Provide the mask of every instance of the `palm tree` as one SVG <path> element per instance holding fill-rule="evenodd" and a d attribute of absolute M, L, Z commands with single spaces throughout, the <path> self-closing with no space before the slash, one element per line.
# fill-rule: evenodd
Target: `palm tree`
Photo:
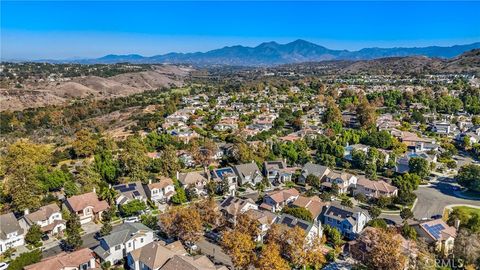
<path fill-rule="evenodd" d="M 109 187 L 106 187 L 102 189 L 99 195 L 102 200 L 106 200 L 109 204 L 109 205 L 113 205 L 114 203 L 115 198 L 117 197 L 117 193 L 113 188 Z"/>

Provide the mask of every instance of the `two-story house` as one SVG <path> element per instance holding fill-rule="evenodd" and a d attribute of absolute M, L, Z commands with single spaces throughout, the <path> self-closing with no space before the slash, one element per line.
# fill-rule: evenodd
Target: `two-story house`
<path fill-rule="evenodd" d="M 268 180 L 274 185 L 276 185 L 284 183 L 287 181 L 291 181 L 292 177 L 295 172 L 296 168 L 292 168 L 287 166 L 285 160 L 278 160 L 274 161 L 265 161 L 264 164 L 264 173 Z"/>
<path fill-rule="evenodd" d="M 123 223 L 123 224 L 113 228 L 112 232 L 108 235 L 105 236 L 100 239 L 100 244 L 94 250 L 95 254 L 99 257 L 102 262 L 108 261 L 112 264 L 115 264 L 121 261 L 127 254 L 148 244 L 154 241 L 154 231 L 140 223 Z"/>
<path fill-rule="evenodd" d="M 356 185 L 357 181 L 357 177 L 354 175 L 344 172 L 340 172 L 330 171 L 332 172 L 328 173 L 324 179 L 321 184 L 322 188 L 332 189 L 335 183 L 338 188 L 338 192 L 341 194 L 346 193 L 350 187 L 354 187 Z"/>
<path fill-rule="evenodd" d="M 0 254 L 6 251 L 7 249 L 21 246 L 25 244 L 24 237 L 26 232 L 19 224 L 18 220 L 16 218 L 13 213 L 8 213 L 6 214 L 0 215 Z"/>
<path fill-rule="evenodd" d="M 256 209 L 251 209 L 245 212 L 245 214 L 249 215 L 249 217 L 257 221 L 259 225 L 259 234 L 256 238 L 255 240 L 262 243 L 265 236 L 270 228 L 272 224 L 274 224 L 276 220 L 278 217 L 277 215 L 269 211 L 262 210 Z"/>
<path fill-rule="evenodd" d="M 317 220 L 313 222 L 309 222 L 298 218 L 288 214 L 282 214 L 276 219 L 276 223 L 284 225 L 291 228 L 298 227 L 305 231 L 306 239 L 309 243 L 313 241 L 316 237 L 320 237 L 321 238 L 323 234 L 323 231 L 320 220 Z"/>
<path fill-rule="evenodd" d="M 162 176 L 157 178 L 157 182 L 152 183 L 151 179 L 148 184 L 144 186 L 146 195 L 150 200 L 156 204 L 160 204 L 165 203 L 175 194 L 175 189 L 173 181 L 171 178 Z"/>
<path fill-rule="evenodd" d="M 307 209 L 311 214 L 313 219 L 316 220 L 321 220 L 321 214 L 325 209 L 327 205 L 328 207 L 328 203 L 324 202 L 322 202 L 320 198 L 318 196 L 308 197 L 302 196 L 300 195 L 291 205 L 295 207 L 299 207 Z"/>
<path fill-rule="evenodd" d="M 258 209 L 258 207 L 252 199 L 244 199 L 236 197 L 230 196 L 229 195 L 220 205 L 220 210 L 225 217 L 227 221 L 228 221 L 234 225 L 236 224 L 237 217 L 241 214 L 242 214 L 251 209 Z"/>
<path fill-rule="evenodd" d="M 204 188 L 208 181 L 208 174 L 207 176 L 204 172 L 198 171 L 193 171 L 195 172 L 191 172 L 181 173 L 177 172 L 177 178 L 184 188 L 191 188 L 195 189 L 196 193 L 200 195 L 205 195 L 206 193 L 204 189 Z"/>
<path fill-rule="evenodd" d="M 381 197 L 392 197 L 398 195 L 398 189 L 394 186 L 393 186 L 382 180 L 373 181 L 364 177 L 360 177 L 357 181 L 357 183 L 353 191 L 354 195 L 360 194 L 364 194 L 368 198 L 375 198 L 377 199 Z"/>
<path fill-rule="evenodd" d="M 137 182 L 128 183 L 115 185 L 111 187 L 118 193 L 118 195 L 115 200 L 116 204 L 116 205 L 120 206 L 134 200 L 138 200 L 142 201 L 146 203 L 147 201 L 147 196 L 145 192 L 144 188 L 141 182 L 137 180 Z"/>
<path fill-rule="evenodd" d="M 185 256 L 189 255 L 179 240 L 173 243 L 167 244 L 162 241 L 154 241 L 142 247 L 132 251 L 127 255 L 127 262 L 129 269 L 136 270 L 158 270 L 163 266 L 172 258 L 176 255 L 181 256 Z"/>
<path fill-rule="evenodd" d="M 24 267 L 25 270 L 78 270 L 99 269 L 100 265 L 97 265 L 93 252 L 89 248 L 85 248 L 69 253 L 63 252 L 51 257 L 46 258 L 37 263 L 30 265 Z"/>
<path fill-rule="evenodd" d="M 306 163 L 302 169 L 301 174 L 298 180 L 299 185 L 300 184 L 306 184 L 307 177 L 310 175 L 313 175 L 317 177 L 321 180 L 328 174 L 330 173 L 330 169 L 328 167 L 316 164 L 309 162 L 310 163 Z"/>
<path fill-rule="evenodd" d="M 356 207 L 352 208 L 337 204 L 332 204 L 328 206 L 323 216 L 323 224 L 331 226 L 337 228 L 343 235 L 349 239 L 354 239 L 363 230 L 366 225 L 371 219 L 366 210 Z"/>
<path fill-rule="evenodd" d="M 426 242 L 434 247 L 436 251 L 444 255 L 448 255 L 453 251 L 454 243 L 457 233 L 456 228 L 448 225 L 441 219 L 436 219 L 430 221 L 422 222 L 413 226 L 417 233 L 417 238 L 425 238 Z"/>
<path fill-rule="evenodd" d="M 59 207 L 56 203 L 53 203 L 42 207 L 37 211 L 30 213 L 25 209 L 25 214 L 19 221 L 21 227 L 27 231 L 32 225 L 36 224 L 40 226 L 42 232 L 52 235 L 61 233 L 65 230 L 66 226 L 66 222 L 62 219 L 62 215 L 61 211 Z"/>
<path fill-rule="evenodd" d="M 109 209 L 109 204 L 105 201 L 100 201 L 95 192 L 87 193 L 70 197 L 66 200 L 64 205 L 69 211 L 78 215 L 80 220 L 81 224 L 85 224 L 96 220 L 100 220 L 102 214 L 105 210 Z"/>
<path fill-rule="evenodd" d="M 293 188 L 286 190 L 282 190 L 271 192 L 265 195 L 263 203 L 259 206 L 262 208 L 273 212 L 277 212 L 282 210 L 285 206 L 293 202 L 299 197 L 299 193 L 297 189 Z"/>
<path fill-rule="evenodd" d="M 242 186 L 248 183 L 254 185 L 261 182 L 263 178 L 263 177 L 260 170 L 255 162 L 250 162 L 252 163 L 247 163 L 234 166 L 234 170 L 238 177 L 238 185 Z"/>
<path fill-rule="evenodd" d="M 214 181 L 218 183 L 218 188 L 223 188 L 223 184 L 227 184 L 228 186 L 228 194 L 232 196 L 234 196 L 236 191 L 237 181 L 238 183 L 238 177 L 234 171 L 233 168 L 229 167 L 225 167 L 221 168 L 215 169 L 211 171 L 211 176 L 213 180 Z"/>

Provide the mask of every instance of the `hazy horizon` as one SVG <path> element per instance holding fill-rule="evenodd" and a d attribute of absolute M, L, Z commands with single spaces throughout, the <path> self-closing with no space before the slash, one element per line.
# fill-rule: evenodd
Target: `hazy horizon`
<path fill-rule="evenodd" d="M 263 42 L 275 41 L 283 44 L 300 38 L 331 49 L 356 51 L 363 48 L 376 47 L 388 48 L 403 47 L 447 46 L 468 44 L 480 41 L 480 17 L 475 14 L 480 8 L 480 2 L 262 2 L 129 2 L 125 1 L 95 2 L 42 2 L 2 1 L 1 19 L 2 59 L 32 60 L 37 59 L 56 59 L 95 58 L 110 54 L 137 54 L 149 56 L 175 52 L 185 53 L 194 52 L 203 52 L 228 46 L 239 45 L 254 47 Z"/>

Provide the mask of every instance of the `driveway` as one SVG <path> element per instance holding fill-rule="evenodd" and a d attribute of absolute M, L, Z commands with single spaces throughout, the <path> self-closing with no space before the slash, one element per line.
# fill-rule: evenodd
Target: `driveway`
<path fill-rule="evenodd" d="M 460 204 L 478 206 L 480 207 L 480 197 L 478 200 L 472 199 L 466 199 L 455 196 L 453 187 L 458 185 L 453 178 L 442 178 L 438 178 L 438 181 L 428 186 L 421 186 L 415 192 L 418 198 L 417 203 L 413 211 L 414 217 L 418 219 L 429 218 L 434 215 L 443 215 L 444 208 L 449 205 L 456 204 Z"/>
<path fill-rule="evenodd" d="M 212 243 L 208 241 L 203 237 L 201 237 L 196 243 L 201 253 L 206 255 L 212 259 L 215 263 L 219 263 L 230 267 L 230 269 L 233 265 L 233 264 L 229 256 L 225 254 L 220 246 L 216 244 Z"/>

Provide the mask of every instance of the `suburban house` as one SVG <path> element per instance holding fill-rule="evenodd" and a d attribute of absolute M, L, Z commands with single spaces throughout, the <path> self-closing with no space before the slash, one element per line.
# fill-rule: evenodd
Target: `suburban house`
<path fill-rule="evenodd" d="M 65 201 L 65 205 L 71 212 L 76 214 L 79 216 L 81 224 L 85 224 L 92 221 L 100 219 L 101 215 L 105 210 L 109 209 L 109 204 L 105 201 L 100 201 L 97 196 L 95 192 L 87 193 L 70 197 Z"/>
<path fill-rule="evenodd" d="M 8 249 L 17 247 L 25 244 L 24 237 L 26 232 L 20 225 L 18 221 L 15 217 L 13 213 L 8 213 L 6 214 L 0 215 L 0 254 L 4 252 Z"/>
<path fill-rule="evenodd" d="M 339 204 L 333 204 L 328 206 L 323 216 L 323 224 L 331 226 L 337 228 L 344 236 L 350 239 L 354 239 L 363 229 L 371 218 L 365 210 L 356 207 L 354 208 L 347 207 Z"/>
<path fill-rule="evenodd" d="M 391 134 L 395 137 L 399 139 L 399 140 L 407 145 L 407 147 L 415 147 L 416 144 L 421 142 L 426 143 L 435 143 L 435 139 L 420 137 L 415 133 L 410 132 L 406 131 L 396 130 L 398 129 L 392 129 Z"/>
<path fill-rule="evenodd" d="M 144 186 L 146 195 L 150 200 L 156 204 L 166 203 L 175 193 L 175 189 L 172 178 L 161 176 L 157 178 L 157 182 L 152 183 L 151 179 L 148 184 Z"/>
<path fill-rule="evenodd" d="M 116 264 L 125 257 L 126 257 L 128 253 L 140 248 L 154 241 L 154 231 L 140 223 L 123 223 L 123 224 L 113 228 L 112 232 L 108 235 L 105 236 L 100 239 L 100 244 L 94 250 L 95 254 L 99 257 L 102 262 L 108 261 L 112 264 Z"/>
<path fill-rule="evenodd" d="M 431 130 L 436 133 L 442 135 L 449 135 L 457 131 L 457 127 L 454 125 L 448 122 L 435 122 L 431 124 Z"/>
<path fill-rule="evenodd" d="M 208 257 L 204 255 L 193 256 L 183 256 L 175 255 L 162 266 L 159 270 L 176 270 L 180 269 L 187 270 L 228 270 L 227 266 L 216 266 Z"/>
<path fill-rule="evenodd" d="M 24 267 L 25 270 L 76 270 L 99 269 L 101 265 L 97 265 L 93 252 L 89 248 L 85 248 L 69 253 L 63 252 L 54 256 L 43 259 L 40 262 L 30 265 Z"/>
<path fill-rule="evenodd" d="M 364 194 L 368 198 L 390 197 L 398 195 L 398 189 L 395 187 L 382 180 L 373 181 L 364 177 L 360 177 L 357 181 L 357 183 L 353 191 L 354 195 L 360 194 Z"/>
<path fill-rule="evenodd" d="M 223 168 L 215 169 L 211 171 L 211 175 L 213 180 L 218 183 L 227 183 L 228 185 L 228 194 L 232 196 L 234 196 L 235 195 L 236 187 L 238 180 L 238 178 L 234 171 L 231 167 L 225 167 Z M 219 188 L 222 188 L 222 185 L 219 185 Z"/>
<path fill-rule="evenodd" d="M 336 184 L 338 188 L 338 192 L 342 194 L 347 192 L 350 187 L 354 187 L 356 185 L 357 181 L 357 177 L 354 175 L 344 172 L 340 172 L 330 171 L 326 176 L 324 179 L 321 184 L 322 188 L 332 189 L 330 188 L 332 188 L 334 184 Z"/>
<path fill-rule="evenodd" d="M 66 227 L 66 222 L 62 219 L 62 215 L 61 211 L 59 207 L 56 203 L 53 203 L 42 207 L 37 211 L 30 213 L 25 209 L 25 214 L 19 221 L 20 226 L 26 231 L 33 225 L 35 224 L 39 225 L 41 229 L 44 233 L 52 235 L 61 233 Z"/>
<path fill-rule="evenodd" d="M 344 159 L 351 161 L 352 161 L 352 156 L 353 152 L 357 151 L 361 151 L 365 153 L 366 155 L 368 152 L 369 146 L 361 144 L 352 144 L 354 145 L 349 145 L 345 146 L 344 151 Z"/>
<path fill-rule="evenodd" d="M 292 189 L 285 190 L 275 191 L 265 195 L 263 203 L 259 206 L 262 208 L 273 212 L 277 212 L 282 210 L 285 206 L 295 201 L 299 196 L 299 191 L 294 188 L 290 188 Z"/>
<path fill-rule="evenodd" d="M 236 197 L 230 196 L 229 195 L 220 205 L 220 210 L 224 215 L 228 221 L 235 225 L 236 224 L 236 220 L 239 215 L 242 214 L 251 209 L 258 209 L 258 207 L 252 199 L 244 199 Z"/>
<path fill-rule="evenodd" d="M 378 241 L 377 237 L 378 233 L 378 229 L 373 227 L 366 227 L 358 237 L 356 240 L 349 241 L 347 246 L 345 246 L 347 251 L 353 259 L 363 262 L 367 260 L 369 254 Z M 399 240 L 401 244 L 401 252 L 409 259 L 407 265 L 407 269 L 412 269 L 415 265 L 409 262 L 414 262 L 417 257 L 418 253 L 418 249 L 415 241 L 406 239 L 400 234 L 395 234 L 395 238 Z"/>
<path fill-rule="evenodd" d="M 192 188 L 196 190 L 197 194 L 201 194 L 199 195 L 205 194 L 204 188 L 207 183 L 208 179 L 208 177 L 204 172 L 198 171 L 193 172 L 181 173 L 177 172 L 177 178 L 184 188 Z"/>
<path fill-rule="evenodd" d="M 327 203 L 322 202 L 320 198 L 318 196 L 308 197 L 302 196 L 300 195 L 291 205 L 296 207 L 300 207 L 305 208 L 311 213 L 313 219 L 316 220 L 320 220 L 321 214 L 324 209 L 325 206 L 327 206 Z"/>
<path fill-rule="evenodd" d="M 446 255 L 450 254 L 452 251 L 454 246 L 454 242 L 457 232 L 456 228 L 448 225 L 441 219 L 437 219 L 429 221 L 422 222 L 413 226 L 417 232 L 417 237 L 425 239 L 427 243 L 434 246 L 436 251 Z"/>
<path fill-rule="evenodd" d="M 299 184 L 306 184 L 306 180 L 309 175 L 313 175 L 317 177 L 321 180 L 329 173 L 330 173 L 330 169 L 328 167 L 312 163 L 311 164 L 310 162 L 305 164 L 303 168 L 300 176 L 298 180 Z"/>
<path fill-rule="evenodd" d="M 421 153 L 409 152 L 404 155 L 396 160 L 395 171 L 396 172 L 402 174 L 409 172 L 410 168 L 409 167 L 409 162 L 411 158 L 422 158 L 426 159 L 429 163 L 434 163 L 438 160 L 436 155 L 428 155 L 430 154 L 419 152 Z"/>
<path fill-rule="evenodd" d="M 146 203 L 147 201 L 147 196 L 143 187 L 142 183 L 139 181 L 135 182 L 115 185 L 112 187 L 118 194 L 117 199 L 116 197 L 115 201 L 118 206 L 123 205 L 133 200 L 138 200 L 142 201 Z"/>
<path fill-rule="evenodd" d="M 165 263 L 176 255 L 184 256 L 188 254 L 179 240 L 173 243 L 167 244 L 162 241 L 154 241 L 138 249 L 131 251 L 127 256 L 127 263 L 130 269 L 135 270 L 142 270 L 146 269 L 153 270 L 161 269 L 161 268 Z"/>
<path fill-rule="evenodd" d="M 248 183 L 254 185 L 261 182 L 263 178 L 263 177 L 260 170 L 255 162 L 250 162 L 252 163 L 247 163 L 234 166 L 234 170 L 238 177 L 238 185 L 242 186 Z"/>
<path fill-rule="evenodd" d="M 292 168 L 288 167 L 285 161 L 286 160 L 279 160 L 275 161 L 265 161 L 264 164 L 264 173 L 270 183 L 275 184 L 279 184 L 287 182 L 285 181 L 290 181 L 292 180 L 292 176 L 295 172 L 296 168 Z"/>
<path fill-rule="evenodd" d="M 256 209 L 250 209 L 244 213 L 248 215 L 259 223 L 260 230 L 259 234 L 255 240 L 262 243 L 265 236 L 270 228 L 272 224 L 274 224 L 278 216 L 273 213 L 269 211 L 260 210 Z"/>
<path fill-rule="evenodd" d="M 307 241 L 309 242 L 313 241 L 316 237 L 322 237 L 323 233 L 323 228 L 322 230 L 321 222 L 317 220 L 313 222 L 310 222 L 300 219 L 288 214 L 282 214 L 277 218 L 276 223 L 284 225 L 290 228 L 298 227 L 305 231 Z"/>

